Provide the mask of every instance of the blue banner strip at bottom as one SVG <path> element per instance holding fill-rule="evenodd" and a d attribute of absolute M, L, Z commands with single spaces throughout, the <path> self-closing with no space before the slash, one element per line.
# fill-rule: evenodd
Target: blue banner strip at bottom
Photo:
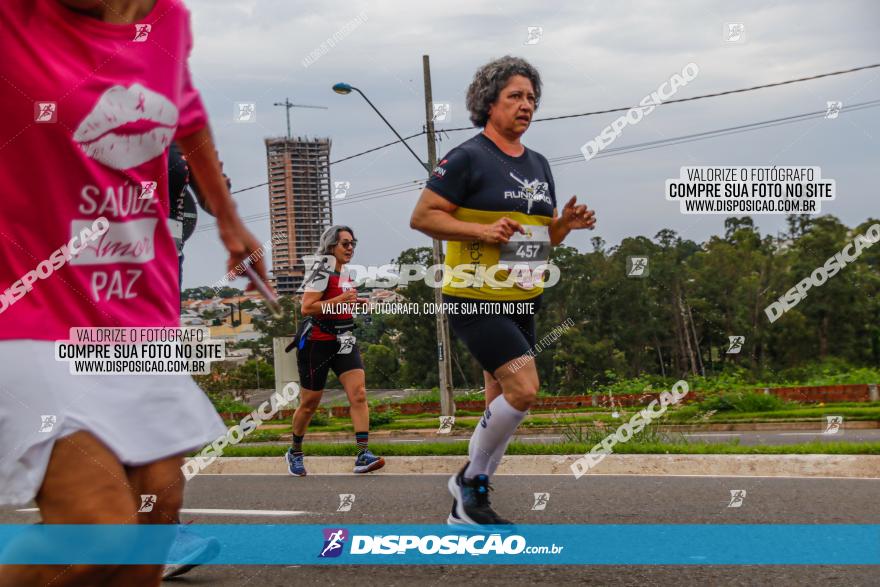
<path fill-rule="evenodd" d="M 773 564 L 796 565 L 880 565 L 880 525 L 531 525 L 486 527 L 474 530 L 466 527 L 441 525 L 302 525 L 208 524 L 183 526 L 105 525 L 0 525 L 0 564 L 156 564 L 181 562 L 211 564 L 551 564 L 706 565 Z M 220 553 L 209 561 L 198 553 L 199 538 L 219 541 Z"/>

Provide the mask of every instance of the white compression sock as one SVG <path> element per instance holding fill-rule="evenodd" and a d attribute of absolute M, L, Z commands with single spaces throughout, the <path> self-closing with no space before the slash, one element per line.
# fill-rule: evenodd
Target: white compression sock
<path fill-rule="evenodd" d="M 464 473 L 465 478 L 470 479 L 480 474 L 491 475 L 499 462 L 509 441 L 518 426 L 525 417 L 527 412 L 517 410 L 507 402 L 503 395 L 499 395 L 488 407 L 470 440 L 469 449 L 470 463 Z M 490 465 L 495 460 L 494 466 Z"/>
<path fill-rule="evenodd" d="M 490 458 L 487 476 L 492 477 L 500 464 L 506 451 L 508 446 L 513 438 L 512 433 L 505 443 L 499 446 Z"/>
<path fill-rule="evenodd" d="M 490 457 L 488 465 L 488 470 L 486 474 L 490 477 L 494 475 L 503 458 L 508 446 L 513 438 L 512 434 L 505 442 L 498 446 L 495 451 Z M 476 449 L 476 443 L 471 443 L 469 446 L 469 458 L 472 462 L 474 459 L 474 452 Z"/>

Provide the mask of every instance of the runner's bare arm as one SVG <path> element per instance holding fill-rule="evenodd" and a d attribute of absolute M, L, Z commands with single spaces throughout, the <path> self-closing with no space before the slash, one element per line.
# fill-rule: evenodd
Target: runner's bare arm
<path fill-rule="evenodd" d="M 350 290 L 338 296 L 326 300 L 322 300 L 323 291 L 307 291 L 303 293 L 301 307 L 301 313 L 305 316 L 320 316 L 325 313 L 324 308 L 339 304 L 346 303 L 353 304 L 358 302 L 356 290 Z"/>
<path fill-rule="evenodd" d="M 593 229 L 595 225 L 595 211 L 591 210 L 585 205 L 576 205 L 577 196 L 573 196 L 564 206 L 562 216 L 559 216 L 558 210 L 554 208 L 553 219 L 549 231 L 552 245 L 555 246 L 561 243 L 572 230 L 579 229 Z"/>
<path fill-rule="evenodd" d="M 187 136 L 176 140 L 192 172 L 207 203 L 216 219 L 221 239 L 229 252 L 230 256 L 227 269 L 231 271 L 235 266 L 260 248 L 261 244 L 244 225 L 237 213 L 235 204 L 230 194 L 228 186 L 223 174 L 216 148 L 211 135 L 210 128 L 206 127 Z M 258 274 L 268 286 L 264 256 L 254 256 L 258 258 L 253 261 L 253 265 Z"/>
<path fill-rule="evenodd" d="M 436 239 L 451 241 L 470 241 L 477 240 L 490 243 L 506 243 L 514 232 L 524 233 L 522 226 L 517 222 L 505 217 L 490 225 L 461 221 L 452 216 L 458 206 L 429 189 L 425 188 L 412 214 L 410 224 L 411 228 L 418 230 Z"/>

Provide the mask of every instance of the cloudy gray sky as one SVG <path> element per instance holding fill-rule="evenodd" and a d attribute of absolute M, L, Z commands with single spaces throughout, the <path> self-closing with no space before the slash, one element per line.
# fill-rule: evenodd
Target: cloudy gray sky
<path fill-rule="evenodd" d="M 235 189 L 266 182 L 264 138 L 285 134 L 284 110 L 271 105 L 289 96 L 295 103 L 327 106 L 329 110 L 292 110 L 293 134 L 332 138 L 331 161 L 391 141 L 394 137 L 358 95 L 340 96 L 331 91 L 332 84 L 343 80 L 361 88 L 404 136 L 420 131 L 425 120 L 421 55 L 431 55 L 434 101 L 451 103 L 450 127 L 469 126 L 463 96 L 476 68 L 492 58 L 508 54 L 525 57 L 540 70 L 545 88 L 538 118 L 635 104 L 691 61 L 700 67 L 699 77 L 678 92 L 677 98 L 761 84 L 880 62 L 880 4 L 872 1 L 708 2 L 701 1 L 551 2 L 456 0 L 433 4 L 399 0 L 373 2 L 262 0 L 189 0 L 196 43 L 189 65 L 209 111 L 218 147 Z M 597 229 L 572 234 L 566 243 L 588 252 L 590 237 L 600 236 L 613 246 L 626 236 L 652 236 L 665 227 L 697 241 L 722 231 L 724 216 L 686 216 L 663 196 L 665 178 L 676 177 L 682 165 L 816 165 L 837 182 L 837 201 L 824 203 L 822 212 L 833 214 L 850 226 L 879 215 L 876 178 L 880 148 L 880 109 L 874 108 L 734 135 L 553 167 L 559 201 L 575 194 L 597 212 Z M 880 68 L 838 77 L 658 108 L 635 126 L 626 127 L 613 146 L 617 147 L 826 109 L 826 101 L 839 100 L 846 105 L 880 98 Z M 355 227 L 360 241 L 356 264 L 385 264 L 405 248 L 430 245 L 429 239 L 407 227 L 418 190 L 362 202 L 336 201 L 333 220 Z M 425 173 L 401 144 L 331 167 L 333 181 L 351 181 L 351 195 L 422 178 Z M 575 154 L 618 115 L 609 114 L 533 124 L 522 142 L 550 158 Z M 187 243 L 184 286 L 211 285 L 225 273 L 225 255 L 215 231 L 199 232 Z M 242 217 L 268 213 L 266 186 L 235 195 Z M 301 61 L 359 14 L 367 19 L 307 68 Z M 236 102 L 256 102 L 257 123 L 244 125 L 232 122 Z M 441 155 L 473 134 L 477 130 L 448 133 L 437 148 Z M 744 23 L 744 43 L 724 42 L 725 23 Z M 763 232 L 774 232 L 784 226 L 784 216 L 755 216 Z M 261 242 L 269 239 L 269 220 L 265 218 L 248 223 Z M 525 44 L 528 26 L 544 28 L 539 43 Z M 426 159 L 425 137 L 409 142 Z"/>

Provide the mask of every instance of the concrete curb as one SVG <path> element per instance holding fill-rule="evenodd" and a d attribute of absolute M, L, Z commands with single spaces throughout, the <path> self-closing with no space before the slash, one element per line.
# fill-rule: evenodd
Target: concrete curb
<path fill-rule="evenodd" d="M 744 476 L 763 477 L 821 477 L 880 478 L 880 455 L 676 455 L 610 455 L 587 474 L 646 475 Z M 497 474 L 508 475 L 573 475 L 569 466 L 582 455 L 515 455 L 504 457 Z M 385 457 L 386 465 L 379 474 L 439 474 L 448 475 L 456 472 L 465 462 L 465 456 L 428 456 L 410 457 Z M 246 474 L 287 474 L 284 458 L 280 457 L 220 457 L 201 474 L 241 475 Z M 353 457 L 306 457 L 304 462 L 310 474 L 324 475 L 353 474 Z"/>

